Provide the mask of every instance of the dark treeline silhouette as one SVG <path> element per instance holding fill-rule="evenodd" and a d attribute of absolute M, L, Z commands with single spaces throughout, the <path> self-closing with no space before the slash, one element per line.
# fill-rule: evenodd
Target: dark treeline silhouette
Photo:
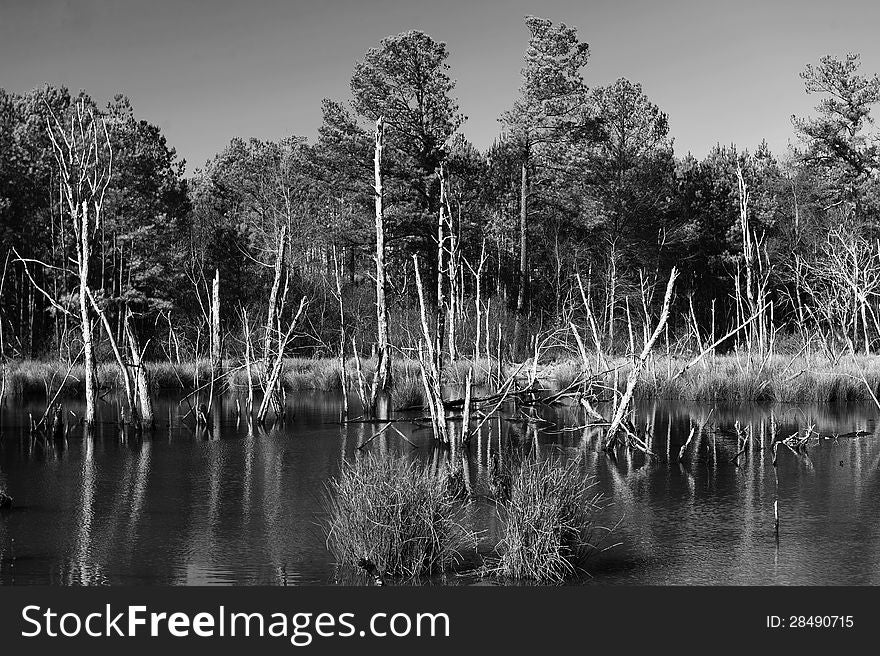
<path fill-rule="evenodd" d="M 870 352 L 880 338 L 879 152 L 869 110 L 880 98 L 879 78 L 860 74 L 858 56 L 825 57 L 800 75 L 819 103 L 812 118 L 792 118 L 799 145 L 780 160 L 763 143 L 753 151 L 718 144 L 704 159 L 675 155 L 666 117 L 638 84 L 622 78 L 606 86 L 590 86 L 589 49 L 571 26 L 529 16 L 520 95 L 500 120 L 499 136 L 485 153 L 468 142 L 444 44 L 417 30 L 384 39 L 355 66 L 348 101 L 323 100 L 323 122 L 315 138 L 292 136 L 276 142 L 237 138 L 190 177 L 158 127 L 139 119 L 123 95 L 104 106 L 88 96 L 48 85 L 22 95 L 0 90 L 0 343 L 3 358 L 80 357 L 83 313 L 123 342 L 130 315 L 150 359 L 207 357 L 211 342 L 211 282 L 219 270 L 220 323 L 225 352 L 243 352 L 243 317 L 264 326 L 280 248 L 286 267 L 279 293 L 309 300 L 288 351 L 295 354 L 338 354 L 342 311 L 348 340 L 367 350 L 376 342 L 375 281 L 375 124 L 384 120 L 383 193 L 391 344 L 410 347 L 420 334 L 413 254 L 417 256 L 429 303 L 447 325 L 444 351 L 491 356 L 500 333 L 508 356 L 523 357 L 534 334 L 558 326 L 595 324 L 595 342 L 606 352 L 629 350 L 659 309 L 672 265 L 680 271 L 669 329 L 678 340 L 694 340 L 697 351 L 746 321 L 755 348 L 765 348 L 768 341 L 818 335 L 829 354 L 845 349 Z M 75 163 L 77 152 L 94 158 L 75 169 L 87 178 L 100 168 L 109 178 L 90 226 L 92 260 L 86 278 L 95 303 L 79 302 L 79 227 L 69 219 L 84 197 L 66 188 L 65 151 Z M 62 138 L 84 107 L 100 127 L 76 149 Z M 108 334 L 95 329 L 99 358 L 109 358 Z M 282 306 L 288 322 L 298 304 Z"/>

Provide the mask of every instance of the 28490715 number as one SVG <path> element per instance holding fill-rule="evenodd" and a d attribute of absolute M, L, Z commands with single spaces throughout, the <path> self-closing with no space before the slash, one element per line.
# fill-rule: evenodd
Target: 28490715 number
<path fill-rule="evenodd" d="M 813 615 L 809 616 L 793 615 L 787 618 L 776 616 L 767 616 L 767 628 L 852 628 L 854 625 L 854 616 L 830 615 Z"/>

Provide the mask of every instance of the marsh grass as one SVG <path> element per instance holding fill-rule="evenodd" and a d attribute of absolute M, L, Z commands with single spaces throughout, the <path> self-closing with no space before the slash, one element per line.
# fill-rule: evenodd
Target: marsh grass
<path fill-rule="evenodd" d="M 383 575 L 410 579 L 444 572 L 462 560 L 463 550 L 476 548 L 478 535 L 461 523 L 463 506 L 450 496 L 444 479 L 434 475 L 423 465 L 400 458 L 381 459 L 371 455 L 352 463 L 344 462 L 340 475 L 329 482 L 326 500 L 326 524 L 327 546 L 340 565 L 354 566 L 362 559 L 372 561 Z"/>
<path fill-rule="evenodd" d="M 193 362 L 174 363 L 168 362 L 151 362 L 146 365 L 147 376 L 150 387 L 154 389 L 194 389 L 197 381 L 201 384 L 208 382 L 211 376 L 211 364 L 209 360 L 202 360 L 197 363 Z"/>
<path fill-rule="evenodd" d="M 583 367 L 582 363 L 574 360 L 567 360 L 555 363 L 547 368 L 544 373 L 545 376 L 553 381 L 558 389 L 566 389 L 578 380 L 583 374 Z"/>
<path fill-rule="evenodd" d="M 675 375 L 687 362 L 687 357 L 658 355 L 650 358 L 636 386 L 635 397 L 675 400 L 774 403 L 873 403 L 872 392 L 880 398 L 880 358 L 860 355 L 831 362 L 822 356 L 798 357 L 777 354 L 765 359 L 732 354 L 707 357 L 680 376 Z M 68 378 L 63 380 L 68 366 L 63 361 L 10 361 L 5 367 L 5 395 L 10 396 L 45 395 L 48 386 L 53 392 L 63 383 L 61 397 L 81 396 L 84 392 L 84 373 L 80 364 L 73 367 Z M 334 391 L 341 389 L 342 373 L 339 360 L 331 358 L 288 358 L 284 364 L 281 382 L 287 391 L 311 390 Z M 149 383 L 153 390 L 194 389 L 196 381 L 203 385 L 210 380 L 210 361 L 195 362 L 151 362 L 146 364 Z M 392 379 L 392 408 L 397 409 L 424 405 L 423 390 L 418 361 L 398 356 L 394 361 Z M 468 371 L 472 372 L 474 386 L 486 386 L 489 374 L 497 365 L 488 359 L 447 362 L 444 366 L 444 387 L 462 386 Z M 580 360 L 559 358 L 540 367 L 540 376 L 562 389 L 575 382 L 583 369 Z M 103 389 L 122 387 L 118 367 L 109 361 L 99 364 L 99 379 Z M 247 383 L 246 371 L 231 359 L 227 364 L 231 386 L 243 389 Z M 619 357 L 609 360 L 609 367 L 619 367 L 618 384 L 624 386 L 631 359 Z M 362 359 L 362 369 L 368 385 L 375 372 L 375 360 Z M 352 357 L 346 363 L 347 378 L 352 386 L 356 378 L 355 362 Z M 595 382 L 609 387 L 614 381 L 614 374 L 607 374 Z M 259 380 L 263 365 L 258 362 L 252 368 L 255 379 Z"/>
<path fill-rule="evenodd" d="M 861 356 L 845 358 L 833 363 L 820 356 L 808 358 L 802 356 L 774 355 L 764 358 L 742 354 L 710 356 L 678 375 L 688 362 L 688 358 L 662 355 L 650 358 L 639 379 L 633 395 L 637 398 L 694 401 L 813 404 L 834 403 L 873 404 L 872 394 L 880 397 L 880 358 Z M 560 360 L 541 368 L 541 377 L 552 381 L 557 388 L 563 389 L 575 382 L 582 369 L 581 362 L 573 360 Z M 631 359 L 618 357 L 608 360 L 609 368 L 618 368 L 618 390 L 622 392 L 631 366 Z M 593 379 L 597 387 L 612 388 L 615 380 L 612 372 Z"/>
<path fill-rule="evenodd" d="M 425 403 L 425 397 L 424 386 L 420 373 L 407 372 L 402 376 L 398 376 L 392 379 L 391 396 L 391 405 L 394 410 L 402 410 L 417 407 L 422 407 Z"/>
<path fill-rule="evenodd" d="M 850 357 L 833 364 L 823 357 L 810 358 L 774 355 L 765 359 L 743 355 L 726 355 L 706 359 L 676 378 L 674 374 L 686 364 L 685 359 L 658 358 L 650 364 L 639 382 L 636 392 L 641 398 L 660 398 L 673 400 L 772 403 L 873 403 L 872 394 L 876 395 L 880 386 L 880 362 L 875 358 L 862 356 Z M 673 377 L 668 376 L 668 371 L 673 371 Z"/>
<path fill-rule="evenodd" d="M 503 536 L 498 548 L 501 554 L 496 572 L 506 577 L 531 580 L 541 583 L 561 583 L 575 576 L 596 548 L 592 542 L 595 516 L 602 506 L 602 495 L 595 491 L 596 481 L 579 470 L 579 460 L 564 462 L 556 458 L 549 458 L 541 461 L 525 460 L 512 475 L 509 499 L 499 504 L 499 511 L 504 527 Z"/>

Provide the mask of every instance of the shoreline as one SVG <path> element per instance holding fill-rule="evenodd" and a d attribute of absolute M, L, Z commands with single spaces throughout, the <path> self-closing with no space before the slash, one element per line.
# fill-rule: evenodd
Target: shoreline
<path fill-rule="evenodd" d="M 880 358 L 869 356 L 851 356 L 833 363 L 822 357 L 774 355 L 763 358 L 734 355 L 708 356 L 682 373 L 681 369 L 690 361 L 686 356 L 658 356 L 648 359 L 634 390 L 634 397 L 641 399 L 769 404 L 774 403 L 812 404 L 863 403 L 876 404 L 880 391 Z M 63 361 L 18 360 L 2 364 L 2 399 L 54 394 L 63 386 L 58 398 L 71 398 L 83 393 L 82 365 L 70 367 Z M 591 367 L 585 371 L 582 361 L 572 358 L 561 358 L 541 364 L 534 368 L 536 382 L 557 389 L 584 389 L 579 379 L 586 373 L 590 392 L 599 395 L 614 388 L 623 390 L 632 359 L 625 356 L 607 357 L 597 369 L 596 357 L 592 356 Z M 338 358 L 286 358 L 282 372 L 282 385 L 287 392 L 341 390 L 343 376 Z M 145 362 L 147 377 L 152 393 L 175 390 L 191 392 L 211 382 L 210 361 L 195 362 Z M 394 359 L 392 404 L 396 409 L 425 402 L 418 360 L 407 358 Z M 491 386 L 498 373 L 497 361 L 461 359 L 445 364 L 443 382 L 447 386 L 463 385 L 468 371 L 472 372 L 474 386 Z M 247 390 L 247 375 L 238 360 L 225 361 L 225 373 L 214 380 L 226 389 Z M 102 388 L 112 390 L 122 387 L 115 363 L 103 362 L 97 367 Z M 518 370 L 524 386 L 528 384 L 534 366 L 528 361 L 522 364 L 503 364 L 502 376 L 506 378 Z M 357 381 L 357 365 L 353 357 L 346 361 L 345 375 L 350 390 Z M 376 360 L 363 359 L 360 364 L 366 381 L 372 378 Z M 259 380 L 261 363 L 253 366 L 255 381 Z"/>

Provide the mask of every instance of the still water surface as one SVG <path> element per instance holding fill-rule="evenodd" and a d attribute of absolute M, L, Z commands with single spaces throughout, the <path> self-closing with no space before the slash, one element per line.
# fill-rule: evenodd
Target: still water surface
<path fill-rule="evenodd" d="M 165 397 L 157 403 L 158 429 L 142 437 L 126 433 L 111 422 L 101 424 L 92 439 L 83 440 L 75 427 L 64 444 L 30 439 L 27 413 L 42 414 L 44 401 L 8 400 L 0 411 L 0 481 L 15 499 L 13 511 L 0 511 L 0 584 L 131 585 L 174 584 L 327 584 L 340 580 L 320 527 L 325 482 L 339 472 L 341 459 L 360 457 L 358 447 L 377 430 L 369 424 L 339 424 L 341 399 L 328 393 L 301 393 L 289 402 L 294 415 L 285 425 L 249 433 L 246 423 L 237 422 L 233 398 L 215 404 L 213 434 L 193 430 L 187 404 Z M 480 492 L 491 453 L 510 445 L 540 458 L 555 453 L 583 459 L 583 471 L 595 476 L 609 504 L 599 520 L 605 526 L 617 525 L 606 550 L 592 561 L 586 584 L 730 584 L 793 585 L 880 584 L 880 441 L 874 407 L 732 407 L 660 402 L 638 405 L 639 428 L 649 429 L 653 459 L 635 451 L 613 459 L 597 451 L 594 430 L 574 429 L 584 418 L 573 408 L 544 409 L 539 430 L 515 418 L 489 422 L 468 448 L 471 477 Z M 397 426 L 419 447 L 415 449 L 388 430 L 364 449 L 435 461 L 447 455 L 436 450 L 428 431 L 403 422 Z M 774 469 L 772 443 L 812 425 L 824 438 L 812 440 L 805 455 L 780 447 Z M 476 527 L 488 530 L 489 550 L 501 526 L 493 504 L 478 499 L 469 513 Z M 676 458 L 693 425 L 705 423 L 705 430 L 694 439 L 682 464 Z M 779 500 L 779 539 L 774 528 L 774 503 Z M 468 577 L 451 577 L 442 583 L 468 583 Z"/>

